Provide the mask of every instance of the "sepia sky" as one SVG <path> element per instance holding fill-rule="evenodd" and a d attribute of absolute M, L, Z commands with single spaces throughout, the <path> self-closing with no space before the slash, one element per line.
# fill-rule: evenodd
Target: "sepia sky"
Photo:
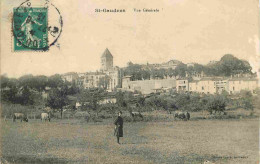
<path fill-rule="evenodd" d="M 1 74 L 6 74 L 10 77 L 18 77 L 25 74 L 40 75 L 38 74 L 51 75 L 57 73 L 94 71 L 100 68 L 100 56 L 107 47 L 114 57 L 114 65 L 122 67 L 128 62 L 139 63 L 159 63 L 174 59 L 179 60 L 185 63 L 194 62 L 205 64 L 212 60 L 218 60 L 225 54 L 229 53 L 239 58 L 248 60 L 255 70 L 257 69 L 257 57 L 259 44 L 258 37 L 258 0 L 164 0 L 160 1 L 156 0 L 75 0 L 49 0 L 60 10 L 63 20 L 63 31 L 58 41 L 60 48 L 56 46 L 52 46 L 48 52 L 13 52 L 11 28 L 12 11 L 14 7 L 18 7 L 24 0 L 1 0 Z M 112 9 L 125 9 L 126 13 L 98 13 L 94 10 L 103 8 Z M 148 8 L 158 9 L 161 11 L 157 13 L 133 12 L 134 8 L 139 9 Z"/>

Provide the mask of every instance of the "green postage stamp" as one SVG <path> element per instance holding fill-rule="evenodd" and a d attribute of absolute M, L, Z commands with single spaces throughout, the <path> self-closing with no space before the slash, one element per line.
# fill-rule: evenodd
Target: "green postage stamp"
<path fill-rule="evenodd" d="M 18 8 L 14 8 L 13 13 L 13 24 L 14 46 L 14 51 L 35 50 L 41 50 L 45 51 L 48 50 L 48 18 L 48 9 L 44 7 L 20 7 Z"/>

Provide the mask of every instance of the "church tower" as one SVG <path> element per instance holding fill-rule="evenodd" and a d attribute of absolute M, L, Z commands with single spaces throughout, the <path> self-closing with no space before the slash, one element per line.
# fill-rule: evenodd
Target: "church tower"
<path fill-rule="evenodd" d="M 104 52 L 101 57 L 101 71 L 108 71 L 113 70 L 113 57 L 109 50 L 106 48 Z"/>

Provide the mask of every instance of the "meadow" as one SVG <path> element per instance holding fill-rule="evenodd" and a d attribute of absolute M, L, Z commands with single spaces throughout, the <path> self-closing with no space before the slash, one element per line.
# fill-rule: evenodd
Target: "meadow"
<path fill-rule="evenodd" d="M 63 120 L 55 119 L 50 122 L 42 122 L 39 120 L 31 120 L 27 123 L 18 121 L 14 123 L 9 119 L 5 120 L 1 120 L 1 143 L 0 147 L 1 161 L 7 163 L 181 163 L 202 163 L 207 160 L 216 163 L 259 163 L 258 138 L 259 140 L 259 119 L 212 120 L 171 121 L 145 122 L 126 122 L 124 125 L 124 137 L 120 145 L 116 143 L 116 139 L 113 134 L 114 130 L 113 120 L 109 119 L 102 122 L 95 123 L 77 119 Z"/>

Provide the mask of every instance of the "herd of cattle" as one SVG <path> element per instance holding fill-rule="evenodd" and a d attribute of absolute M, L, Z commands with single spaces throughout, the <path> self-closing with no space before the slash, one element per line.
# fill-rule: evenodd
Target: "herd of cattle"
<path fill-rule="evenodd" d="M 21 122 L 26 121 L 24 122 L 28 122 L 28 117 L 26 116 L 22 113 L 14 113 L 13 116 L 13 122 L 15 122 L 16 118 L 18 120 L 19 118 Z M 50 123 L 51 117 L 50 119 L 50 114 L 48 113 L 41 113 L 41 120 L 43 121 L 47 121 L 47 119 Z"/>
<path fill-rule="evenodd" d="M 188 120 L 190 119 L 190 113 L 188 112 L 176 112 L 175 111 L 174 116 L 175 119 Z M 15 120 L 20 120 L 21 122 L 26 121 L 24 122 L 28 122 L 28 117 L 22 113 L 14 113 L 13 116 L 13 122 L 15 122 Z M 51 118 L 49 113 L 41 113 L 41 120 L 47 122 L 45 121 L 49 121 L 50 123 Z M 139 112 L 130 112 L 130 114 L 133 118 L 137 118 L 138 117 L 142 119 L 143 119 L 143 115 Z"/>
<path fill-rule="evenodd" d="M 190 119 L 190 113 L 188 112 L 176 112 L 175 111 L 174 116 L 175 119 L 188 120 Z M 143 115 L 139 112 L 130 112 L 130 114 L 133 118 L 137 118 L 138 117 L 142 119 L 143 119 Z"/>

